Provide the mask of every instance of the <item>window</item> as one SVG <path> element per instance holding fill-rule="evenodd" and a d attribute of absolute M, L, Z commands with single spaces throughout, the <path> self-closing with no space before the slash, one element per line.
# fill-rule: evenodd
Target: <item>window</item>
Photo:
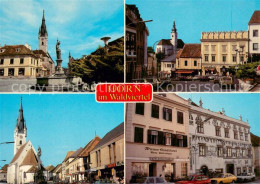
<path fill-rule="evenodd" d="M 237 175 L 240 176 L 241 174 L 241 168 L 239 167 L 237 167 Z"/>
<path fill-rule="evenodd" d="M 248 141 L 248 135 L 249 134 L 245 133 L 245 141 Z"/>
<path fill-rule="evenodd" d="M 163 119 L 164 119 L 168 121 L 172 121 L 172 109 L 167 108 L 163 107 Z"/>
<path fill-rule="evenodd" d="M 197 66 L 197 61 L 195 59 L 194 64 L 194 66 Z"/>
<path fill-rule="evenodd" d="M 238 132 L 236 131 L 234 131 L 234 139 L 238 139 Z"/>
<path fill-rule="evenodd" d="M 189 124 L 192 125 L 193 123 L 193 117 L 190 113 L 189 118 Z"/>
<path fill-rule="evenodd" d="M 240 62 L 243 62 L 244 61 L 244 57 L 242 56 L 240 56 Z"/>
<path fill-rule="evenodd" d="M 225 128 L 225 138 L 229 138 L 229 129 L 227 128 Z"/>
<path fill-rule="evenodd" d="M 206 156 L 206 146 L 202 144 L 200 144 L 199 147 L 199 156 Z"/>
<path fill-rule="evenodd" d="M 151 144 L 158 144 L 158 131 L 156 131 L 148 130 L 148 143 Z"/>
<path fill-rule="evenodd" d="M 253 43 L 253 50 L 258 50 L 258 43 Z"/>
<path fill-rule="evenodd" d="M 258 30 L 253 30 L 253 37 L 258 37 Z"/>
<path fill-rule="evenodd" d="M 44 45 L 44 42 L 42 42 L 42 45 Z"/>
<path fill-rule="evenodd" d="M 235 62 L 237 62 L 237 58 L 236 55 L 233 55 L 232 57 L 232 61 Z"/>
<path fill-rule="evenodd" d="M 159 106 L 154 104 L 152 104 L 152 112 L 151 116 L 154 118 L 160 119 L 159 118 Z"/>
<path fill-rule="evenodd" d="M 236 45 L 232 45 L 232 51 L 236 51 L 237 46 Z"/>
<path fill-rule="evenodd" d="M 205 51 L 208 52 L 209 50 L 209 45 L 205 45 Z"/>
<path fill-rule="evenodd" d="M 22 145 L 22 140 L 20 140 L 20 145 Z"/>
<path fill-rule="evenodd" d="M 208 62 L 208 55 L 203 56 L 205 57 L 205 61 Z"/>
<path fill-rule="evenodd" d="M 171 64 L 167 64 L 167 68 L 171 68 L 172 65 Z"/>
<path fill-rule="evenodd" d="M 197 132 L 200 133 L 204 133 L 204 124 L 202 123 L 198 123 L 197 128 Z"/>
<path fill-rule="evenodd" d="M 219 146 L 217 148 L 217 153 L 218 157 L 222 157 L 223 155 L 223 147 Z"/>
<path fill-rule="evenodd" d="M 227 150 L 227 157 L 232 157 L 232 148 L 228 147 Z"/>
<path fill-rule="evenodd" d="M 214 53 L 216 46 L 216 45 L 212 45 L 211 48 Z"/>
<path fill-rule="evenodd" d="M 20 58 L 20 64 L 24 64 L 24 59 L 22 58 Z"/>
<path fill-rule="evenodd" d="M 240 149 L 238 148 L 236 148 L 236 157 L 239 158 L 240 156 Z"/>
<path fill-rule="evenodd" d="M 166 145 L 171 145 L 172 143 L 171 142 L 172 138 L 171 135 L 173 134 L 169 133 L 164 133 L 166 134 L 165 137 L 165 141 Z"/>
<path fill-rule="evenodd" d="M 18 73 L 18 75 L 24 76 L 25 72 L 25 69 L 23 68 L 19 68 Z"/>
<path fill-rule="evenodd" d="M 184 136 L 182 135 L 176 135 L 177 139 L 177 146 L 180 147 L 184 147 Z"/>
<path fill-rule="evenodd" d="M 4 69 L 0 69 L 0 76 L 4 76 Z"/>
<path fill-rule="evenodd" d="M 226 62 L 226 55 L 223 55 L 222 58 L 223 62 Z"/>
<path fill-rule="evenodd" d="M 1 65 L 5 64 L 4 63 L 4 59 L 1 59 L 0 62 Z"/>
<path fill-rule="evenodd" d="M 183 124 L 183 112 L 177 111 L 177 123 L 182 124 Z"/>
<path fill-rule="evenodd" d="M 240 140 L 243 140 L 243 132 L 240 132 Z"/>
<path fill-rule="evenodd" d="M 216 136 L 221 136 L 221 128 L 217 126 L 216 127 Z"/>
<path fill-rule="evenodd" d="M 137 114 L 144 115 L 144 103 L 136 103 L 136 109 L 135 113 Z"/>
<path fill-rule="evenodd" d="M 215 55 L 212 55 L 212 62 L 215 62 Z"/>
<path fill-rule="evenodd" d="M 135 127 L 134 138 L 134 142 L 139 143 L 143 143 L 143 128 Z"/>
<path fill-rule="evenodd" d="M 14 68 L 9 68 L 8 71 L 8 76 L 14 76 Z"/>
<path fill-rule="evenodd" d="M 14 59 L 10 59 L 10 64 L 14 64 Z"/>
<path fill-rule="evenodd" d="M 242 157 L 246 157 L 246 150 L 244 149 L 242 149 Z"/>
<path fill-rule="evenodd" d="M 188 62 L 189 61 L 185 60 L 185 66 L 188 66 Z"/>
<path fill-rule="evenodd" d="M 226 52 L 228 50 L 226 48 L 228 47 L 226 45 L 222 45 L 222 52 Z"/>
<path fill-rule="evenodd" d="M 187 163 L 181 163 L 181 177 L 187 177 L 188 171 L 187 172 L 188 167 Z"/>

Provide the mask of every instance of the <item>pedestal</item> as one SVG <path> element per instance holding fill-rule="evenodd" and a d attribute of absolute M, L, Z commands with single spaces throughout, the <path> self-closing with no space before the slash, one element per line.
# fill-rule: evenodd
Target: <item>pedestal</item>
<path fill-rule="evenodd" d="M 64 71 L 61 65 L 62 61 L 62 59 L 58 59 L 56 60 L 57 64 L 57 65 L 55 69 L 55 76 L 60 76 L 64 75 Z"/>

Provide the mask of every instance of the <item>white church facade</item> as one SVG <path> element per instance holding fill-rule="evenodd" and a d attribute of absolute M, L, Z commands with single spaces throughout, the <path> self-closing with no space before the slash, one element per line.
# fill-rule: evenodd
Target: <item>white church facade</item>
<path fill-rule="evenodd" d="M 14 136 L 14 156 L 7 169 L 7 183 L 14 184 L 18 184 L 29 183 L 34 181 L 34 174 L 38 166 L 38 163 L 37 154 L 31 142 L 29 141 L 26 142 L 27 134 L 27 126 L 26 128 L 25 120 L 23 115 L 23 111 L 22 100 L 21 101 L 21 105 L 19 110 L 19 114 L 17 119 L 17 123 L 15 127 Z"/>

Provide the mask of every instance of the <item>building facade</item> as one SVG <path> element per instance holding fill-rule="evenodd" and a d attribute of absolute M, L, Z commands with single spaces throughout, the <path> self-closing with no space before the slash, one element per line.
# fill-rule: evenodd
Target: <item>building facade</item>
<path fill-rule="evenodd" d="M 253 147 L 253 157 L 254 167 L 257 175 L 259 175 L 260 173 L 260 146 L 257 146 Z"/>
<path fill-rule="evenodd" d="M 116 127 L 105 135 L 92 151 L 90 152 L 91 170 L 91 175 L 95 175 L 94 178 L 97 179 L 108 179 L 113 178 L 114 180 L 118 180 L 118 179 L 122 180 L 124 177 L 124 123 L 122 123 Z"/>
<path fill-rule="evenodd" d="M 161 95 L 157 94 L 153 96 L 153 101 L 150 103 L 136 103 L 127 104 L 126 109 L 126 131 L 125 135 L 126 147 L 126 183 L 136 182 L 138 178 L 148 176 L 160 176 L 164 177 L 169 181 L 177 177 L 186 177 L 189 173 L 189 156 L 188 139 L 187 139 L 189 131 L 188 122 L 188 112 L 189 106 L 187 101 L 174 94 L 167 94 Z"/>
<path fill-rule="evenodd" d="M 248 123 L 243 121 L 241 115 L 239 120 L 229 117 L 225 113 L 224 109 L 220 112 L 214 112 L 203 108 L 203 104 L 200 99 L 200 105 L 198 105 L 189 100 L 191 107 L 189 117 L 190 161 L 190 171 L 192 174 L 199 173 L 207 174 L 216 173 L 230 173 L 235 175 L 239 175 L 242 173 L 252 173 L 253 171 L 252 148 L 250 136 L 250 127 Z"/>
<path fill-rule="evenodd" d="M 179 75 L 200 75 L 201 73 L 202 62 L 201 59 L 201 44 L 185 44 L 183 48 L 178 51 L 176 59 L 176 74 Z"/>
<path fill-rule="evenodd" d="M 201 44 L 202 66 L 202 75 L 209 74 L 220 74 L 225 75 L 228 70 L 228 68 L 233 67 L 246 63 L 248 59 L 248 43 L 249 39 L 248 35 L 248 31 L 238 31 L 234 32 L 202 32 L 201 37 Z"/>
<path fill-rule="evenodd" d="M 249 40 L 249 52 L 251 56 L 254 54 L 255 54 L 259 55 L 260 53 L 260 20 L 260 11 L 255 11 L 252 16 L 248 24 Z"/>
<path fill-rule="evenodd" d="M 126 59 L 126 75 L 127 81 L 131 82 L 133 80 L 131 79 L 136 79 L 143 78 L 144 74 L 147 69 L 147 37 L 149 34 L 148 28 L 147 28 L 140 15 L 138 8 L 134 5 L 126 5 Z"/>

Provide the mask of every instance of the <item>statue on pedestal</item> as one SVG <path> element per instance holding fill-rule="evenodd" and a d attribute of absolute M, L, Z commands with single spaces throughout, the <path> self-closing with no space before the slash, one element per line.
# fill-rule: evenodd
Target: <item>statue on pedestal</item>
<path fill-rule="evenodd" d="M 40 160 L 41 154 L 41 149 L 39 146 L 37 154 L 38 166 L 38 167 L 34 176 L 34 182 L 38 184 L 47 184 L 46 180 L 45 179 L 44 172 L 43 174 L 44 168 L 43 170 L 41 159 Z"/>
<path fill-rule="evenodd" d="M 60 46 L 60 42 L 57 38 L 56 49 L 57 61 L 56 59 L 57 64 L 55 72 L 55 75 L 61 76 L 59 75 L 64 75 L 64 73 L 63 69 L 61 65 L 62 61 L 61 56 L 61 51 L 59 47 Z"/>

